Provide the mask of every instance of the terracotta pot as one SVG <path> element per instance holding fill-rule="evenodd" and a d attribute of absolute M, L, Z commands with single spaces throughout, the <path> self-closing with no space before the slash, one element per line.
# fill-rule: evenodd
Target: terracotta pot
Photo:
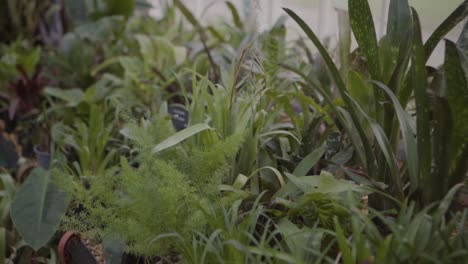
<path fill-rule="evenodd" d="M 80 237 L 76 232 L 72 231 L 67 231 L 61 238 L 59 242 L 58 248 L 58 252 L 61 263 L 62 264 L 84 263 L 89 264 L 98 264 L 98 262 L 86 246 L 82 241 Z"/>
<path fill-rule="evenodd" d="M 58 252 L 61 264 L 76 264 L 74 263 L 82 264 L 96 264 L 103 263 L 103 260 L 99 261 L 88 247 L 86 242 L 82 240 L 78 233 L 74 231 L 68 231 L 62 235 L 58 245 Z M 138 264 L 143 263 L 144 257 L 140 257 L 125 253 L 121 252 L 114 256 L 110 256 L 112 260 L 106 260 L 106 262 L 124 264 Z"/>

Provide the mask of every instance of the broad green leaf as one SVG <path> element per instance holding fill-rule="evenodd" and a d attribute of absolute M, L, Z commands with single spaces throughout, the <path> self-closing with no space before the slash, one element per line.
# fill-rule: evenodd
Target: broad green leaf
<path fill-rule="evenodd" d="M 411 66 L 412 83 L 416 103 L 417 119 L 417 141 L 419 174 L 419 178 L 422 184 L 426 184 L 430 181 L 431 167 L 431 127 L 429 97 L 427 91 L 428 88 L 423 45 L 422 38 L 421 27 L 417 13 L 413 9 L 414 35 L 412 53 L 412 68 Z M 430 187 L 427 185 L 423 185 L 423 188 Z"/>
<path fill-rule="evenodd" d="M 201 132 L 212 128 L 206 124 L 202 123 L 199 124 L 196 124 L 189 127 L 178 132 L 160 143 L 156 145 L 153 149 L 153 153 L 157 153 L 174 146 L 191 137 Z"/>
<path fill-rule="evenodd" d="M 363 192 L 364 189 L 352 181 L 336 179 L 332 174 L 325 171 L 322 171 L 320 175 L 311 177 L 309 176 L 299 177 L 303 182 L 307 188 L 307 193 L 312 193 L 316 192 L 323 193 L 337 194 L 346 192 L 350 191 Z"/>
<path fill-rule="evenodd" d="M 366 56 L 369 72 L 371 73 L 372 79 L 381 81 L 381 68 L 379 60 L 379 54 L 376 33 L 372 15 L 368 0 L 348 0 L 348 7 L 351 25 L 352 30 L 361 51 Z"/>
<path fill-rule="evenodd" d="M 446 98 L 436 96 L 432 99 L 433 119 L 433 130 L 432 134 L 433 152 L 433 156 L 432 177 L 431 182 L 433 194 L 436 200 L 442 199 L 449 188 L 450 176 L 450 166 L 452 153 L 451 138 L 453 127 L 449 102 Z"/>
<path fill-rule="evenodd" d="M 80 104 L 83 100 L 84 95 L 83 91 L 77 88 L 73 89 L 66 89 L 68 90 L 57 88 L 52 87 L 48 87 L 42 92 L 46 95 L 58 98 L 66 102 L 66 105 L 70 107 L 74 107 Z"/>
<path fill-rule="evenodd" d="M 323 193 L 335 195 L 339 195 L 345 193 L 349 191 L 363 193 L 369 193 L 364 188 L 351 181 L 346 180 L 342 180 L 336 179 L 333 175 L 326 171 L 322 171 L 320 175 L 314 176 L 307 176 L 297 177 L 293 174 L 285 173 L 286 176 L 290 181 L 276 193 L 274 197 L 284 198 L 291 194 L 298 193 L 298 191 L 305 193 L 303 194 L 316 193 Z"/>
<path fill-rule="evenodd" d="M 325 152 L 326 150 L 326 144 L 321 144 L 323 145 L 309 154 L 299 163 L 295 169 L 292 174 L 299 177 L 302 176 L 306 176 L 307 174 L 311 169 L 320 159 Z"/>
<path fill-rule="evenodd" d="M 439 26 L 432 34 L 429 38 L 424 45 L 426 63 L 429 58 L 434 50 L 441 39 L 457 25 L 467 17 L 468 13 L 468 1 L 464 0 Z"/>
<path fill-rule="evenodd" d="M 25 182 L 17 192 L 11 207 L 11 214 L 12 220 L 16 228 L 22 237 L 33 249 L 38 250 L 48 242 L 57 229 L 61 219 L 64 214 L 68 204 L 68 199 L 67 194 L 56 187 L 52 181 L 50 172 L 40 168 L 32 170 Z"/>

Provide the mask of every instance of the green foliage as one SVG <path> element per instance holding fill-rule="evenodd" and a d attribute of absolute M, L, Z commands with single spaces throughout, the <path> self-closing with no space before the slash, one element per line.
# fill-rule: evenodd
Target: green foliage
<path fill-rule="evenodd" d="M 167 240 L 153 240 L 159 235 L 169 232 L 177 232 L 184 238 L 190 237 L 192 230 L 202 230 L 207 222 L 200 209 L 205 208 L 210 204 L 216 205 L 220 200 L 218 185 L 222 183 L 228 168 L 228 161 L 236 154 L 243 137 L 240 133 L 211 145 L 196 146 L 189 143 L 180 143 L 174 148 L 167 149 L 157 153 L 153 153 L 153 146 L 174 133 L 169 120 L 163 117 L 157 117 L 150 123 L 146 122 L 143 126 L 130 126 L 126 132 L 134 141 L 139 153 L 137 160 L 138 164 L 136 168 L 131 167 L 127 161 L 123 159 L 118 173 L 112 170 L 105 174 L 86 178 L 88 189 L 79 181 L 72 186 L 66 187 L 66 183 L 62 184 L 72 195 L 74 199 L 74 204 L 81 204 L 84 212 L 68 216 L 64 222 L 63 228 L 73 228 L 95 234 L 99 237 L 115 233 L 123 237 L 126 242 L 127 250 L 134 253 L 146 255 L 153 255 L 163 252 L 167 252 L 175 245 Z M 119 191 L 114 193 L 115 187 Z"/>
<path fill-rule="evenodd" d="M 328 229 L 333 229 L 334 223 L 334 217 L 338 218 L 340 223 L 346 223 L 350 216 L 349 212 L 345 207 L 328 195 L 324 193 L 309 193 L 299 198 L 296 205 L 288 211 L 288 217 L 294 222 L 300 225 L 302 224 L 309 227 L 313 227 L 316 226 Z"/>
<path fill-rule="evenodd" d="M 448 112 L 443 109 L 444 102 L 450 100 L 450 92 L 456 93 L 457 101 L 466 97 L 466 81 L 463 73 L 464 57 L 459 55 L 454 43 L 448 45 L 444 73 L 439 70 L 428 72 L 425 65 L 435 46 L 447 32 L 466 17 L 467 2 L 465 1 L 443 22 L 425 44 L 421 40 L 421 28 L 416 11 L 411 11 L 407 0 L 391 0 L 388 17 L 387 34 L 379 43 L 376 38 L 375 27 L 367 0 L 349 0 L 349 7 L 351 27 L 366 62 L 366 71 L 370 73 L 370 81 L 376 89 L 368 93 L 369 87 L 357 71 L 348 73 L 348 88 L 343 82 L 337 71 L 337 67 L 311 29 L 291 10 L 286 9 L 287 13 L 297 22 L 319 50 L 327 65 L 345 104 L 347 110 L 334 106 L 335 101 L 302 72 L 295 68 L 287 67 L 302 77 L 306 83 L 318 91 L 336 114 L 348 137 L 355 149 L 362 165 L 366 167 L 367 173 L 373 180 L 383 182 L 392 188 L 397 194 L 398 199 L 403 200 L 405 195 L 411 195 L 418 191 L 423 205 L 438 200 L 455 184 L 461 182 L 468 168 L 456 165 L 466 161 L 459 156 L 464 150 L 464 140 L 458 137 L 463 122 L 458 121 L 464 111 L 452 110 L 448 120 L 458 119 L 453 123 L 457 132 L 442 132 L 450 130 L 450 121 L 445 121 L 447 116 L 434 120 L 437 116 L 430 113 Z M 394 160 L 402 140 L 405 152 L 407 170 L 402 170 Z M 415 119 L 405 110 L 412 94 L 416 107 Z M 437 90 L 439 104 L 431 104 L 432 95 L 430 89 Z M 399 174 L 409 178 L 410 188 L 406 190 Z M 450 160 L 440 159 L 440 153 L 450 153 Z M 388 203 L 372 203 L 381 208 L 389 208 Z M 381 110 L 375 108 L 382 101 L 388 101 Z M 373 103 L 367 98 L 372 92 L 376 96 Z M 448 145 L 457 140 L 457 148 Z M 447 177 L 447 167 L 449 171 L 456 172 Z M 450 182 L 441 185 L 444 177 Z M 439 170 L 431 165 L 438 162 Z M 440 76 L 445 76 L 446 81 L 441 81 Z M 369 143 L 368 138 L 374 138 Z M 444 91 L 447 86 L 447 95 Z"/>
<path fill-rule="evenodd" d="M 73 125 L 69 126 L 62 123 L 55 123 L 52 129 L 53 137 L 56 145 L 60 148 L 64 149 L 70 146 L 78 158 L 78 164 L 74 164 L 77 175 L 98 175 L 103 174 L 106 169 L 111 166 L 116 153 L 115 149 L 107 151 L 113 130 L 115 130 L 115 123 L 106 121 L 106 114 L 105 107 L 101 107 L 97 105 L 90 105 L 88 115 L 82 120 L 76 118 Z"/>
<path fill-rule="evenodd" d="M 17 65 L 23 66 L 25 70 L 28 74 L 33 74 L 39 62 L 41 54 L 41 47 L 32 47 L 28 42 L 19 40 L 9 45 L 0 45 L 0 84 L 6 87 L 8 83 L 13 81 L 18 78 L 21 74 L 17 69 Z"/>
<path fill-rule="evenodd" d="M 75 230 L 121 252 L 120 245 L 114 245 L 114 237 L 122 240 L 125 251 L 144 256 L 181 256 L 179 263 L 421 263 L 431 262 L 462 263 L 466 258 L 466 213 L 453 213 L 448 210 L 458 190 L 453 188 L 440 204 L 433 203 L 441 198 L 467 174 L 466 105 L 467 84 L 466 25 L 458 44 L 446 41 L 445 63 L 436 70 L 425 65 L 435 46 L 449 30 L 466 17 L 466 1 L 423 43 L 418 18 L 406 0 L 391 0 L 386 35 L 378 41 L 368 0 L 349 0 L 349 14 L 340 12 L 341 37 L 340 64 L 335 63 L 329 50 L 299 16 L 290 10 L 285 10 L 300 26 L 319 51 L 316 57 L 303 39 L 288 43 L 284 18 L 280 18 L 274 26 L 261 33 L 247 28 L 233 4 L 226 2 L 234 24 L 203 25 L 180 0 L 166 7 L 166 14 L 160 21 L 132 13 L 139 1 L 127 0 L 97 1 L 66 1 L 68 14 L 74 27 L 60 42 L 57 49 L 33 49 L 20 41 L 0 50 L 0 85 L 16 78 L 15 66 L 20 62 L 30 73 L 41 63 L 52 85 L 44 90 L 43 111 L 36 120 L 52 129 L 55 184 L 71 196 L 71 203 L 61 223 L 61 230 Z M 64 208 L 66 199 L 49 194 L 50 176 L 35 169 L 17 194 L 11 216 L 23 238 L 36 249 L 45 244 L 61 218 L 53 212 L 53 223 L 44 227 L 42 212 L 49 207 Z M 2 174 L 1 219 L 8 224 L 10 204 L 15 192 L 15 184 L 11 176 Z M 188 127 L 175 133 L 167 107 L 174 102 L 188 109 Z M 351 32 L 360 47 L 349 55 Z M 0 246 L 10 230 L 0 225 Z M 180 19 L 174 10 L 179 10 L 186 19 Z M 370 205 L 362 202 L 369 195 Z"/>
<path fill-rule="evenodd" d="M 27 244 L 31 246 L 34 250 L 38 250 L 46 244 L 58 228 L 61 218 L 65 212 L 68 201 L 67 194 L 59 189 L 55 185 L 52 181 L 50 173 L 40 168 L 37 168 L 32 171 L 27 179 L 20 189 L 16 193 L 15 197 L 11 205 L 11 217 L 15 226 Z"/>
<path fill-rule="evenodd" d="M 48 0 L 42 1 L 14 0 L 5 0 L 0 3 L 0 33 L 2 37 L 2 42 L 12 42 L 20 38 L 24 38 L 32 41 L 36 35 L 36 31 L 42 15 L 51 7 L 51 1 Z"/>

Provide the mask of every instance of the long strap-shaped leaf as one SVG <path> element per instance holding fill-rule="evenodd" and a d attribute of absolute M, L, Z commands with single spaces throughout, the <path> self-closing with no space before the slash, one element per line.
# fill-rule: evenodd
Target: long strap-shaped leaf
<path fill-rule="evenodd" d="M 370 148 L 370 143 L 366 140 L 366 136 L 357 115 L 352 103 L 346 95 L 346 88 L 344 83 L 336 66 L 332 60 L 330 56 L 318 38 L 307 24 L 294 12 L 288 8 L 284 8 L 287 14 L 296 21 L 296 22 L 302 29 L 317 48 L 325 62 L 336 85 L 340 94 L 349 110 L 352 120 L 359 134 L 363 146 L 367 155 L 367 161 L 366 168 L 373 174 L 374 168 L 374 161 L 371 146 Z M 362 162 L 366 162 L 366 161 L 361 160 Z"/>
<path fill-rule="evenodd" d="M 417 114 L 417 137 L 419 164 L 419 178 L 422 184 L 429 184 L 431 169 L 431 143 L 430 120 L 430 112 L 429 97 L 427 93 L 427 77 L 425 65 L 425 57 L 422 38 L 421 28 L 419 18 L 415 10 L 413 8 L 414 37 L 413 42 L 412 62 L 413 66 L 411 69 L 412 79 L 412 85 L 414 90 Z"/>
<path fill-rule="evenodd" d="M 323 97 L 327 104 L 329 105 L 333 112 L 337 114 L 337 117 L 342 124 L 346 131 L 350 136 L 351 143 L 355 146 L 360 146 L 360 138 L 356 139 L 353 132 L 354 132 L 351 127 L 347 125 L 346 119 L 339 110 L 337 106 L 335 105 L 333 100 L 331 96 L 327 93 L 319 86 L 314 83 L 309 77 L 300 70 L 288 65 L 281 64 L 281 66 L 295 73 L 305 80 L 306 83 L 299 82 L 300 85 L 304 87 L 309 87 L 317 90 Z M 358 155 L 359 160 L 364 164 L 368 164 L 366 156 L 370 156 L 367 150 L 362 151 L 362 148 L 356 147 L 356 151 Z"/>
<path fill-rule="evenodd" d="M 205 130 L 212 129 L 207 124 L 201 123 L 200 124 L 196 124 L 178 132 L 160 143 L 153 148 L 153 153 L 157 153 L 176 145 L 185 140 L 196 134 L 197 134 Z"/>
<path fill-rule="evenodd" d="M 445 35 L 453 29 L 457 25 L 467 17 L 468 13 L 468 0 L 464 0 L 443 22 L 432 34 L 426 42 L 424 46 L 426 60 L 427 61 L 437 45 Z"/>
<path fill-rule="evenodd" d="M 381 81 L 381 65 L 380 67 L 377 39 L 375 28 L 370 7 L 369 8 L 368 0 L 349 0 L 348 3 L 349 7 L 348 8 L 352 30 L 361 51 L 367 59 L 368 69 L 374 80 Z"/>
<path fill-rule="evenodd" d="M 468 120 L 468 110 L 467 106 L 468 102 L 468 82 L 463 67 L 463 61 L 465 58 L 459 51 L 454 43 L 446 39 L 445 61 L 444 65 L 447 91 L 447 97 L 451 111 L 451 116 L 453 123 L 453 130 L 451 134 L 451 151 L 450 160 L 453 162 L 450 176 L 448 180 L 449 187 L 457 183 L 461 182 L 466 173 L 468 166 L 466 153 L 468 148 L 468 125 L 466 121 Z"/>
<path fill-rule="evenodd" d="M 413 124 L 410 115 L 404 109 L 395 95 L 388 87 L 383 84 L 379 82 L 371 81 L 373 83 L 379 88 L 385 91 L 392 102 L 401 130 L 403 140 L 405 147 L 405 151 L 407 155 L 407 164 L 410 177 L 412 183 L 418 183 L 418 161 L 417 156 L 416 141 L 414 137 L 416 133 L 416 129 Z M 413 188 L 417 187 L 417 184 L 413 184 L 412 187 Z"/>

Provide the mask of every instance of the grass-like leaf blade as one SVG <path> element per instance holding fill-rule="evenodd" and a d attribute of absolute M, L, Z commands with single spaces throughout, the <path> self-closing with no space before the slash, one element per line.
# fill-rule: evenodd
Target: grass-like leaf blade
<path fill-rule="evenodd" d="M 201 132 L 212 128 L 206 124 L 202 123 L 199 124 L 196 124 L 178 132 L 155 146 L 152 151 L 153 153 L 157 153 L 176 145 L 185 140 Z"/>

